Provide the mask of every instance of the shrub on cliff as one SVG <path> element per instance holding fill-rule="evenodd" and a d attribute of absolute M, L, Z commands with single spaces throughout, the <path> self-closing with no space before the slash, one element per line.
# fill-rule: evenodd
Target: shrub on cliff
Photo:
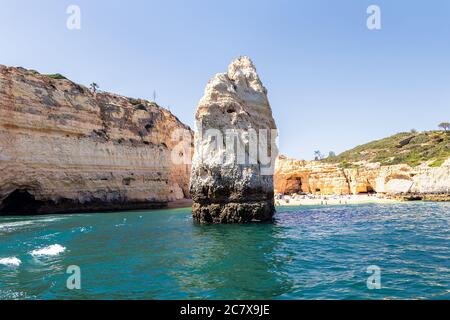
<path fill-rule="evenodd" d="M 412 166 L 416 166 L 428 161 L 433 161 L 432 166 L 440 166 L 444 161 L 450 157 L 450 136 L 446 132 L 438 131 L 420 132 L 422 133 L 408 132 L 400 133 L 387 138 L 371 142 L 342 153 L 335 157 L 322 160 L 328 163 L 337 163 L 341 164 L 359 162 L 359 161 L 378 162 L 384 165 L 392 165 L 404 163 Z"/>
<path fill-rule="evenodd" d="M 50 74 L 46 75 L 47 77 L 58 80 L 66 80 L 68 79 L 64 76 L 58 73 L 56 74 Z"/>
<path fill-rule="evenodd" d="M 438 159 L 434 161 L 434 162 L 429 165 L 429 167 L 440 167 L 444 164 L 446 160 L 445 158 L 440 158 L 442 159 Z"/>
<path fill-rule="evenodd" d="M 128 100 L 131 104 L 137 106 L 135 105 L 140 105 L 142 103 L 141 99 L 128 98 Z"/>
<path fill-rule="evenodd" d="M 357 168 L 357 166 L 344 160 L 345 161 L 343 161 L 339 163 L 339 167 L 342 169 L 348 169 Z"/>

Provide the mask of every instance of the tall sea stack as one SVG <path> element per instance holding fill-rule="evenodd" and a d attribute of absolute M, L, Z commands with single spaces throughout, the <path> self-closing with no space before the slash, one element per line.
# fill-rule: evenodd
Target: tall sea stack
<path fill-rule="evenodd" d="M 273 176 L 275 160 L 279 152 L 275 144 L 276 135 L 276 127 L 267 95 L 267 91 L 260 80 L 253 63 L 248 57 L 240 57 L 230 64 L 227 73 L 218 74 L 209 81 L 203 97 L 199 103 L 196 115 L 195 150 L 193 158 L 190 191 L 194 202 L 193 207 L 193 219 L 200 223 L 242 223 L 271 221 L 275 212 Z"/>

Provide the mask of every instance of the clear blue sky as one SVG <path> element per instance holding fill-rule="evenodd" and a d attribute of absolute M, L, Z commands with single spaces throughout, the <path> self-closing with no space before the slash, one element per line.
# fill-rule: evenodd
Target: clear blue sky
<path fill-rule="evenodd" d="M 414 128 L 420 130 L 434 129 L 440 121 L 450 121 L 450 0 L 412 1 L 349 0 L 269 1 L 259 0 L 191 1 L 47 0 L 0 0 L 0 64 L 30 68 L 45 73 L 62 73 L 74 81 L 86 85 L 95 80 L 103 90 L 130 96 L 151 99 L 156 89 L 158 103 L 168 108 L 184 122 L 192 126 L 197 102 L 201 98 L 207 81 L 216 73 L 225 71 L 229 62 L 239 55 L 248 55 L 253 59 L 266 87 L 280 132 L 280 148 L 282 153 L 295 157 L 311 159 L 315 150 L 342 152 L 356 145 Z M 369 31 L 366 27 L 366 9 L 371 4 L 379 4 L 382 14 L 382 31 Z M 80 5 L 82 15 L 82 30 L 72 32 L 66 28 L 66 8 L 72 4 Z"/>

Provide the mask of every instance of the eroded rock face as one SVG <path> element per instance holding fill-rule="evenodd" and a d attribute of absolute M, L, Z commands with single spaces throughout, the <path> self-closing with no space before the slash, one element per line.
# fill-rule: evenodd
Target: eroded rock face
<path fill-rule="evenodd" d="M 440 167 L 435 168 L 429 167 L 427 163 L 414 167 L 404 164 L 385 166 L 375 163 L 360 163 L 358 168 L 342 168 L 337 164 L 329 164 L 313 161 L 300 161 L 281 156 L 277 159 L 275 177 L 275 192 L 285 194 L 301 192 L 305 193 L 329 195 L 338 194 L 342 195 L 368 193 L 372 192 L 395 195 L 400 194 L 450 194 L 450 159 Z"/>
<path fill-rule="evenodd" d="M 216 75 L 207 85 L 205 93 L 198 106 L 196 118 L 195 150 L 192 164 L 191 187 L 191 195 L 194 201 L 193 210 L 193 218 L 200 223 L 240 223 L 270 221 L 275 211 L 274 205 L 273 174 L 275 160 L 278 152 L 274 142 L 276 135 L 276 127 L 267 95 L 267 91 L 262 84 L 251 60 L 247 57 L 240 57 L 231 63 L 227 73 Z M 254 150 L 259 146 L 263 149 L 260 153 L 255 155 Z"/>
<path fill-rule="evenodd" d="M 102 92 L 94 94 L 84 87 L 67 80 L 57 80 L 20 68 L 10 68 L 0 65 L 0 213 L 45 213 L 147 208 L 164 206 L 168 202 L 189 196 L 189 186 L 190 166 L 185 164 L 174 164 L 171 160 L 171 153 L 178 144 L 171 135 L 176 129 L 191 131 L 168 111 L 152 103 Z"/>

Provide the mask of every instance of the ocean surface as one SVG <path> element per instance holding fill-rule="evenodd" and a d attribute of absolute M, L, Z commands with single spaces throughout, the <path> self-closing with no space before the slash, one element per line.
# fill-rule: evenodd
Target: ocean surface
<path fill-rule="evenodd" d="M 399 204 L 373 204 L 346 206 L 310 207 L 279 207 L 274 224 L 199 226 L 192 222 L 190 209 L 26 217 L 0 217 L 0 299 L 450 299 L 450 204 L 428 203 L 403 203 Z M 79 273 L 67 273 L 68 266 L 79 266 L 81 290 L 68 290 L 67 279 Z M 368 289 L 367 280 L 377 270 L 375 276 L 382 289 Z"/>

